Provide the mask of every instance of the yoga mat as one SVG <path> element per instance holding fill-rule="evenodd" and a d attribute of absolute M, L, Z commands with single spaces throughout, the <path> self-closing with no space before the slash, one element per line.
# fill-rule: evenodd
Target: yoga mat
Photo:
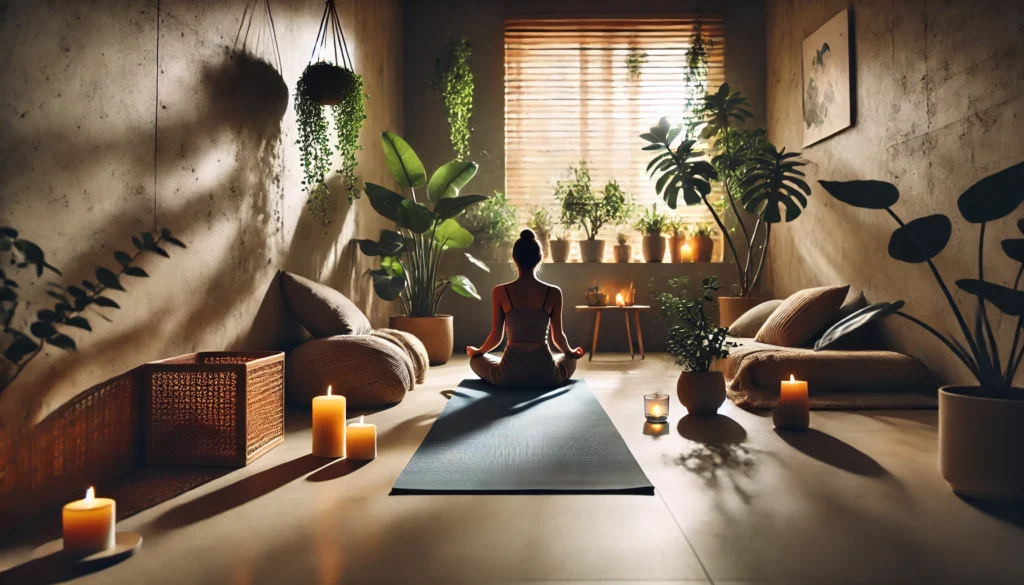
<path fill-rule="evenodd" d="M 571 380 L 563 387 L 552 390 L 518 389 L 498 389 L 479 380 L 464 380 L 460 385 L 395 483 L 390 495 L 465 494 L 629 494 L 654 495 L 654 489 L 602 407 L 583 380 Z"/>

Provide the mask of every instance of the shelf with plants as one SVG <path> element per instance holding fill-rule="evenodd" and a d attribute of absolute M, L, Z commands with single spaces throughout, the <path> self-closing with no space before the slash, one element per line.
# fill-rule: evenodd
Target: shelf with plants
<path fill-rule="evenodd" d="M 570 167 L 571 178 L 556 182 L 554 197 L 560 207 L 559 222 L 563 230 L 557 239 L 559 250 L 566 240 L 567 234 L 573 230 L 581 231 L 583 236 L 578 242 L 582 262 L 603 262 L 606 242 L 597 237 L 603 227 L 610 225 L 621 225 L 628 221 L 634 210 L 630 197 L 615 180 L 609 180 L 602 191 L 595 191 L 592 186 L 590 172 L 586 161 L 581 161 L 577 167 Z M 553 249 L 552 255 L 557 263 L 560 256 L 556 257 Z"/>

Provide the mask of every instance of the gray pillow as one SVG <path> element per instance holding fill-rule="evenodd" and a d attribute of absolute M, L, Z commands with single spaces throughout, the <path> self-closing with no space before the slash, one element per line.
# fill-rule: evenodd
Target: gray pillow
<path fill-rule="evenodd" d="M 809 347 L 813 347 L 820 337 L 830 328 L 853 313 L 867 306 L 866 299 L 862 292 L 851 287 L 840 309 L 824 329 L 811 340 Z M 861 350 L 868 349 L 871 330 L 873 325 L 863 326 L 848 333 L 828 346 L 820 349 L 845 350 Z"/>
<path fill-rule="evenodd" d="M 373 329 L 368 319 L 359 308 L 341 293 L 330 287 L 288 272 L 280 271 L 281 279 L 284 296 L 293 314 L 311 335 L 317 338 L 323 338 L 347 334 L 365 335 L 370 333 Z"/>
<path fill-rule="evenodd" d="M 743 338 L 753 338 L 771 315 L 783 302 L 783 300 L 769 300 L 749 310 L 739 317 L 729 328 L 730 335 Z"/>

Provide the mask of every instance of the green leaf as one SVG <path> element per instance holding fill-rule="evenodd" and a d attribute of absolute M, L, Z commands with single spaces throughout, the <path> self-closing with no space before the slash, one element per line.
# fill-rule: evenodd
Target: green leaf
<path fill-rule="evenodd" d="M 472 245 L 474 237 L 469 231 L 461 227 L 455 219 L 447 219 L 440 224 L 436 229 L 434 233 L 434 239 L 448 248 L 453 249 L 465 249 Z"/>
<path fill-rule="evenodd" d="M 382 254 L 380 246 L 378 242 L 368 239 L 357 239 L 356 242 L 361 253 L 367 256 L 381 256 Z"/>
<path fill-rule="evenodd" d="M 956 281 L 956 285 L 966 292 L 989 302 L 1002 312 L 1012 316 L 1021 316 L 1024 312 L 1024 291 L 1020 291 L 990 282 L 974 279 L 962 279 Z"/>
<path fill-rule="evenodd" d="M 489 267 L 482 261 L 475 257 L 469 253 L 465 253 L 466 257 L 470 263 L 487 272 L 491 272 L 490 271 Z"/>
<path fill-rule="evenodd" d="M 927 261 L 934 257 L 942 251 L 950 240 L 952 227 L 949 219 L 940 213 L 915 219 L 896 229 L 891 236 L 888 247 L 889 254 L 892 258 L 909 263 L 918 263 Z"/>
<path fill-rule="evenodd" d="M 957 204 L 962 216 L 970 223 L 980 223 L 1000 219 L 1013 213 L 1024 200 L 1024 161 L 982 179 L 966 190 L 959 198 Z"/>
<path fill-rule="evenodd" d="M 149 275 L 142 268 L 134 266 L 130 266 L 126 268 L 124 273 L 130 276 L 137 277 L 148 277 Z"/>
<path fill-rule="evenodd" d="M 132 261 L 132 257 L 128 254 L 122 251 L 115 251 L 114 256 L 117 262 L 123 266 L 129 265 Z"/>
<path fill-rule="evenodd" d="M 71 317 L 66 320 L 65 324 L 71 326 L 86 330 L 87 331 L 92 331 L 91 326 L 87 320 L 83 317 L 79 316 L 74 316 L 76 317 Z"/>
<path fill-rule="evenodd" d="M 421 162 L 415 152 L 407 142 L 395 133 L 386 131 L 381 134 L 382 147 L 384 151 L 387 166 L 398 184 L 403 188 L 413 188 L 423 186 L 426 182 L 426 172 Z"/>
<path fill-rule="evenodd" d="M 1002 241 L 1001 245 L 1004 252 L 1008 257 L 1020 263 L 1024 263 L 1024 239 L 1008 239 Z"/>
<path fill-rule="evenodd" d="M 120 305 L 113 300 L 107 297 L 102 296 L 98 296 L 93 299 L 93 301 L 96 305 L 107 308 L 120 309 Z"/>
<path fill-rule="evenodd" d="M 47 339 L 56 334 L 57 332 L 53 325 L 50 323 L 42 321 L 35 321 L 30 326 L 30 330 L 33 335 L 41 339 Z"/>
<path fill-rule="evenodd" d="M 406 285 L 406 279 L 404 275 L 393 276 L 384 269 L 370 271 L 373 281 L 374 292 L 382 299 L 388 301 L 394 301 L 400 296 Z"/>
<path fill-rule="evenodd" d="M 829 328 L 815 344 L 814 349 L 818 351 L 827 349 L 843 337 L 867 325 L 897 312 L 905 305 L 904 301 L 899 300 L 892 302 L 882 302 L 873 304 L 856 311 Z"/>
<path fill-rule="evenodd" d="M 644 133 L 638 136 L 649 143 L 656 144 L 660 145 L 661 139 L 651 133 Z"/>
<path fill-rule="evenodd" d="M 453 275 L 446 280 L 450 285 L 452 290 L 463 297 L 473 298 L 477 300 L 482 300 L 472 282 L 466 277 L 462 275 Z"/>
<path fill-rule="evenodd" d="M 59 333 L 46 340 L 52 345 L 67 351 L 74 351 L 77 349 L 74 341 L 69 336 Z"/>
<path fill-rule="evenodd" d="M 38 349 L 38 344 L 27 336 L 19 335 L 15 339 L 4 351 L 4 357 L 14 364 L 18 364 L 24 357 Z"/>
<path fill-rule="evenodd" d="M 465 162 L 457 160 L 453 160 L 441 166 L 431 177 L 427 187 L 428 191 L 428 196 L 431 201 L 436 202 L 444 198 L 453 198 L 458 196 L 459 192 L 477 173 L 479 166 L 474 162 Z"/>
<path fill-rule="evenodd" d="M 120 283 L 117 276 L 110 270 L 104 267 L 97 267 L 95 274 L 98 282 L 106 287 L 114 290 L 123 291 L 125 290 Z"/>
<path fill-rule="evenodd" d="M 405 198 L 391 190 L 373 183 L 364 183 L 365 191 L 372 207 L 378 214 L 387 219 L 396 223 L 400 223 L 399 220 L 398 209 L 402 202 L 407 200 Z"/>
<path fill-rule="evenodd" d="M 872 180 L 862 181 L 822 181 L 818 181 L 826 191 L 839 201 L 855 207 L 870 209 L 886 209 L 895 204 L 899 198 L 899 190 L 890 183 Z"/>
<path fill-rule="evenodd" d="M 458 197 L 442 199 L 436 203 L 434 211 L 441 219 L 448 219 L 456 217 L 466 209 L 471 206 L 488 199 L 488 197 L 481 195 L 467 195 Z"/>
<path fill-rule="evenodd" d="M 386 271 L 393 277 L 403 275 L 406 271 L 398 258 L 390 256 L 384 256 L 381 261 L 381 268 Z"/>
<path fill-rule="evenodd" d="M 434 222 L 436 217 L 435 213 L 425 206 L 404 198 L 398 209 L 398 224 L 402 227 L 410 230 L 416 233 L 423 233 L 430 229 Z"/>

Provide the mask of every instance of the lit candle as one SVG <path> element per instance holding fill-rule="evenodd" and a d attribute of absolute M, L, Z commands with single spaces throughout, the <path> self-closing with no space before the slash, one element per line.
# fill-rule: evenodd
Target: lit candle
<path fill-rule="evenodd" d="M 616 306 L 620 307 L 624 307 L 626 303 L 622 294 L 623 293 L 617 293 L 615 300 L 616 304 Z"/>
<path fill-rule="evenodd" d="M 368 460 L 375 459 L 377 455 L 377 430 L 376 425 L 369 423 L 365 423 L 364 416 L 360 416 L 359 422 L 348 425 L 348 458 L 355 460 Z"/>
<path fill-rule="evenodd" d="M 648 421 L 661 423 L 668 421 L 669 405 L 669 396 L 663 393 L 645 394 L 645 416 Z"/>
<path fill-rule="evenodd" d="M 328 386 L 327 395 L 315 397 L 312 402 L 312 454 L 317 457 L 342 458 L 346 456 L 346 400 L 344 396 L 332 395 L 332 387 Z"/>
<path fill-rule="evenodd" d="M 115 542 L 116 506 L 114 500 L 107 498 L 95 498 L 93 487 L 89 487 L 84 499 L 71 502 L 64 506 L 62 515 L 64 552 L 85 556 L 114 548 Z"/>
<path fill-rule="evenodd" d="M 806 381 L 795 380 L 795 377 L 791 375 L 790 380 L 781 382 L 779 402 L 773 415 L 773 420 L 777 428 L 792 430 L 801 430 L 809 428 L 809 404 L 808 385 Z"/>
<path fill-rule="evenodd" d="M 693 263 L 693 254 L 692 249 L 689 243 L 685 243 L 681 246 L 680 253 L 680 262 L 687 263 Z"/>

